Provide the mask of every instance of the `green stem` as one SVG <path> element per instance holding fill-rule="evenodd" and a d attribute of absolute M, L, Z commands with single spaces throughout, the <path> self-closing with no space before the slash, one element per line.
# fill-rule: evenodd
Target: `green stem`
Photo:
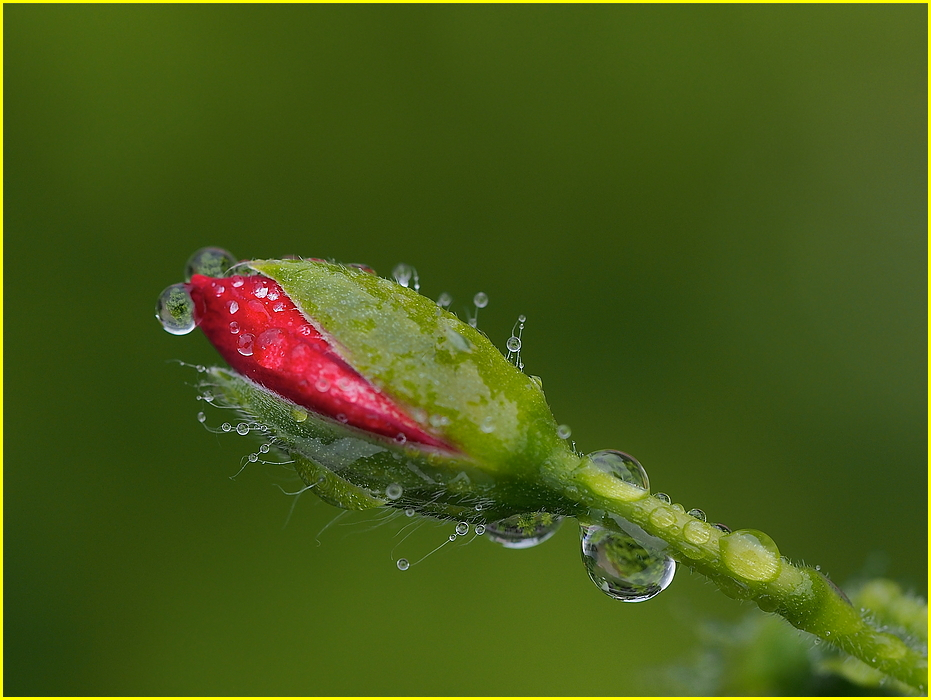
<path fill-rule="evenodd" d="M 738 531 L 728 534 L 633 486 L 617 480 L 592 467 L 582 467 L 573 473 L 574 482 L 580 487 L 580 500 L 592 510 L 590 516 L 603 513 L 600 524 L 622 532 L 634 525 L 648 535 L 665 542 L 670 556 L 712 580 L 729 597 L 753 600 L 763 611 L 777 613 L 798 629 L 809 632 L 858 658 L 870 666 L 923 692 L 927 686 L 927 649 L 917 650 L 895 635 L 876 629 L 823 574 L 811 567 L 794 565 L 781 555 L 766 534 L 753 531 Z"/>

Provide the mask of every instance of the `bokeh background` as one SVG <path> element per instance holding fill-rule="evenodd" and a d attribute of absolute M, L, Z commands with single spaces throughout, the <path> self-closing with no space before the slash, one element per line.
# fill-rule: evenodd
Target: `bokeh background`
<path fill-rule="evenodd" d="M 187 256 L 202 245 L 222 245 L 243 258 L 296 254 L 367 263 L 386 276 L 400 260 L 417 266 L 426 295 L 453 294 L 453 310 L 467 316 L 475 291 L 490 295 L 478 324 L 500 348 L 523 312 L 526 372 L 541 375 L 556 419 L 570 425 L 579 450 L 624 449 L 643 461 L 655 488 L 732 526 L 762 528 L 792 558 L 818 564 L 841 584 L 866 573 L 886 573 L 916 592 L 927 589 L 926 355 L 927 17 L 926 6 L 6 6 L 4 12 L 4 438 L 4 692 L 12 695 L 381 694 L 609 695 L 662 692 L 664 673 L 694 651 L 702 620 L 736 620 L 750 611 L 683 569 L 670 589 L 646 604 L 621 604 L 595 590 L 581 564 L 573 522 L 536 550 L 507 551 L 484 539 L 440 550 L 403 574 L 392 563 L 400 555 L 416 561 L 443 541 L 451 526 L 426 525 L 401 543 L 400 522 L 377 525 L 358 515 L 332 522 L 338 511 L 308 495 L 293 503 L 294 477 L 274 465 L 251 466 L 230 481 L 254 443 L 245 437 L 212 435 L 196 422 L 195 372 L 167 360 L 210 364 L 218 358 L 201 336 L 170 337 L 153 318 L 156 296 L 181 277 Z"/>

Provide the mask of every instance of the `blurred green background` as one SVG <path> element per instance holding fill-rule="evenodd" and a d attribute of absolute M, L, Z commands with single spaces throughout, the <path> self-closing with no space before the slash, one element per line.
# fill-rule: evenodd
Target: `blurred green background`
<path fill-rule="evenodd" d="M 506 551 L 485 540 L 443 549 L 403 574 L 392 559 L 421 557 L 443 541 L 451 526 L 425 526 L 403 542 L 398 522 L 375 526 L 360 515 L 329 524 L 338 511 L 307 494 L 294 504 L 274 486 L 296 486 L 281 466 L 251 466 L 231 482 L 252 440 L 209 434 L 197 422 L 193 371 L 166 360 L 212 364 L 218 357 L 201 336 L 170 337 L 153 318 L 156 296 L 181 277 L 191 251 L 217 244 L 244 258 L 297 254 L 370 264 L 386 277 L 399 260 L 417 266 L 427 296 L 450 292 L 462 317 L 480 289 L 491 298 L 478 324 L 501 348 L 520 312 L 529 317 L 524 336 L 526 371 L 543 377 L 549 402 L 582 450 L 621 448 L 642 460 L 655 488 L 732 526 L 762 528 L 791 558 L 817 564 L 841 584 L 864 572 L 885 573 L 915 591 L 927 591 L 926 348 L 927 6 L 4 6 L 5 290 L 5 693 L 9 695 L 383 694 L 608 695 L 661 692 L 665 670 L 695 648 L 698 621 L 737 619 L 750 611 L 683 569 L 664 594 L 643 605 L 613 602 L 590 583 L 581 564 L 574 523 L 536 550 Z"/>

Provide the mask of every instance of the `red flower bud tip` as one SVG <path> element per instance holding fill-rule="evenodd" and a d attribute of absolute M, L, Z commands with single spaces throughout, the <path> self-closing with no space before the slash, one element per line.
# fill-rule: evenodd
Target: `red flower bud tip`
<path fill-rule="evenodd" d="M 394 401 L 377 390 L 340 356 L 314 324 L 296 306 L 275 280 L 262 276 L 237 276 L 217 278 L 194 274 L 187 287 L 194 302 L 194 320 L 232 368 L 253 381 L 312 412 L 326 416 L 365 431 L 384 436 L 402 444 L 408 441 L 455 451 L 442 440 L 426 432 Z"/>

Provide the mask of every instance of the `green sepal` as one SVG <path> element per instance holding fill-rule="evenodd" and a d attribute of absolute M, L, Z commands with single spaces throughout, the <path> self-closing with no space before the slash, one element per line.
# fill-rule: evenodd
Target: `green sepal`
<path fill-rule="evenodd" d="M 388 505 L 401 508 L 411 507 L 418 513 L 435 517 L 482 523 L 532 511 L 568 512 L 574 506 L 559 493 L 538 480 L 529 481 L 501 473 L 489 473 L 464 456 L 418 445 L 399 445 L 393 441 L 352 427 L 308 411 L 229 369 L 215 367 L 209 368 L 201 386 L 211 390 L 216 404 L 234 409 L 256 425 L 278 450 L 294 457 L 296 470 L 306 485 L 331 504 L 354 510 Z M 391 485 L 401 486 L 402 495 L 389 502 L 386 492 Z"/>

